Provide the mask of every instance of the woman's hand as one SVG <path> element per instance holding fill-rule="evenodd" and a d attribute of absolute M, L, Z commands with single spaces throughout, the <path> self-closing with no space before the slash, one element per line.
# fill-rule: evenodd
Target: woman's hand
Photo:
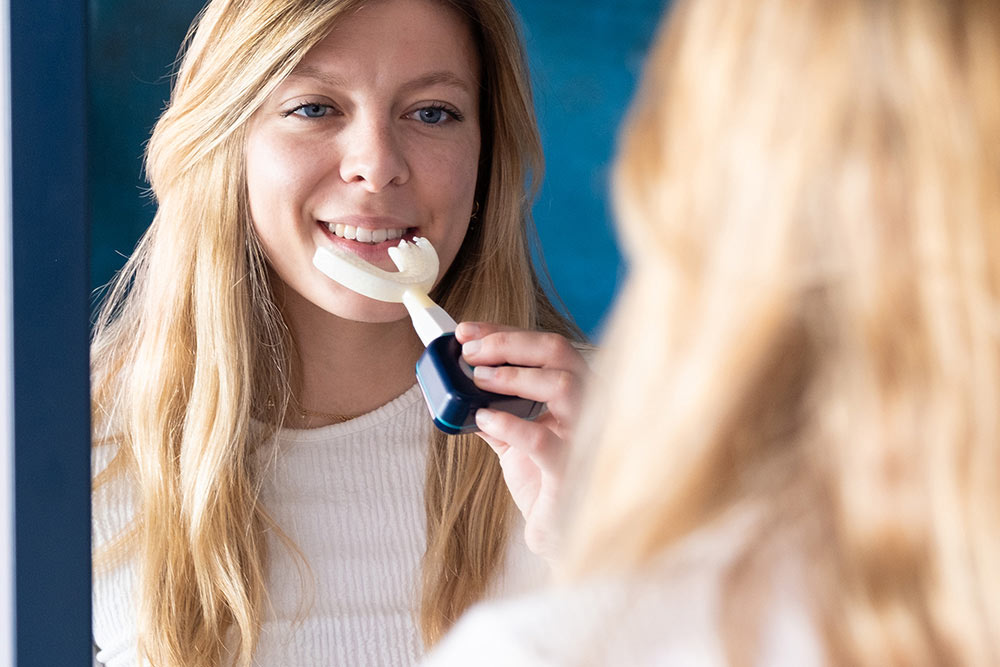
<path fill-rule="evenodd" d="M 476 417 L 479 434 L 493 449 L 499 457 L 507 486 L 526 523 L 525 541 L 534 553 L 552 559 L 556 552 L 556 509 L 564 471 L 568 440 L 577 421 L 585 382 L 589 371 L 586 361 L 567 339 L 557 334 L 523 330 L 486 323 L 465 322 L 458 325 L 456 336 L 463 345 L 463 357 L 474 369 L 475 384 L 482 389 L 546 403 L 548 410 L 533 421 L 524 420 L 506 412 L 484 409 L 478 411 Z"/>

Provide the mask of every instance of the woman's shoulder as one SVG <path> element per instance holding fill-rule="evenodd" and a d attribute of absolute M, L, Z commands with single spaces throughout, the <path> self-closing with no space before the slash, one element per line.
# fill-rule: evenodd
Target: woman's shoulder
<path fill-rule="evenodd" d="M 135 493 L 129 473 L 127 461 L 128 453 L 122 431 L 109 420 L 95 420 L 92 432 L 91 455 L 91 469 L 92 539 L 95 552 L 116 541 L 134 520 L 136 506 Z"/>
<path fill-rule="evenodd" d="M 467 664 L 474 655 L 478 664 L 558 665 L 657 664 L 710 666 L 729 664 L 721 624 L 725 576 L 745 541 L 749 524 L 744 517 L 737 517 L 687 538 L 641 571 L 592 577 L 530 595 L 472 608 L 428 658 L 427 667 Z M 794 586 L 778 585 L 766 610 L 761 649 L 770 664 L 819 665 L 817 646 L 802 599 Z"/>
<path fill-rule="evenodd" d="M 430 656 L 427 665 L 434 667 L 463 664 L 472 655 L 489 656 L 488 665 L 516 664 L 521 665 L 689 664 L 706 665 L 724 664 L 724 654 L 717 638 L 715 602 L 719 588 L 721 560 L 696 558 L 705 548 L 696 542 L 675 550 L 642 573 L 594 576 L 527 595 L 473 608 Z"/>
<path fill-rule="evenodd" d="M 711 592 L 687 585 L 665 590 L 657 588 L 655 596 L 649 594 L 649 587 L 637 587 L 635 582 L 622 579 L 602 579 L 587 581 L 489 605 L 482 605 L 471 610 L 428 658 L 425 667 L 443 667 L 468 663 L 473 655 L 479 665 L 520 665 L 529 666 L 633 664 L 723 665 L 725 657 L 712 620 L 705 603 Z"/>

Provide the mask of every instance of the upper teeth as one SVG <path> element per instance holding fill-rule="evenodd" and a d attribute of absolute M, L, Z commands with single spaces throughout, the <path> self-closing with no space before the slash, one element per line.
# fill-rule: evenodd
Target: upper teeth
<path fill-rule="evenodd" d="M 406 232 L 406 228 L 392 229 L 370 229 L 337 223 L 327 223 L 327 228 L 338 237 L 366 243 L 379 243 L 389 240 L 400 239 Z"/>

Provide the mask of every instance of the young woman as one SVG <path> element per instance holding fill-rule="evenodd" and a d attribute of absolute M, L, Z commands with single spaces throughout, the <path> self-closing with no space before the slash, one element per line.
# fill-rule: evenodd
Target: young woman
<path fill-rule="evenodd" d="M 530 263 L 529 204 L 541 161 L 525 62 L 511 10 L 505 0 L 212 0 L 192 28 L 171 98 L 148 146 L 147 170 L 158 205 L 157 217 L 110 293 L 95 334 L 93 349 L 95 445 L 94 540 L 95 544 L 94 629 L 99 659 L 109 665 L 386 664 L 412 664 L 469 604 L 494 592 L 519 588 L 545 570 L 552 551 L 552 509 L 559 485 L 564 440 L 576 414 L 584 362 L 567 338 L 576 334 L 545 297 Z M 317 246 L 332 243 L 390 270 L 386 247 L 413 236 L 428 237 L 439 253 L 442 269 L 433 297 L 463 324 L 457 332 L 480 387 L 547 402 L 548 412 L 533 423 L 487 410 L 477 415 L 481 434 L 447 437 L 434 430 L 413 378 L 421 347 L 401 305 L 370 301 L 331 282 L 310 264 Z"/>
<path fill-rule="evenodd" d="M 469 614 L 429 664 L 621 665 L 990 665 L 1000 661 L 1000 439 L 1000 17 L 1000 4 L 974 1 L 681 0 L 675 4 L 649 61 L 643 86 L 622 138 L 616 173 L 618 213 L 632 268 L 596 370 L 606 382 L 596 390 L 572 453 L 585 455 L 567 548 L 569 585 L 542 595 Z"/>

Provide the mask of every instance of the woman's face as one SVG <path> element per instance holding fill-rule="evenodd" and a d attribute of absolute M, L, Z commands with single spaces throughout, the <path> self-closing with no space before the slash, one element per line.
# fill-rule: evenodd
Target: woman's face
<path fill-rule="evenodd" d="M 253 223 L 276 276 L 284 283 L 287 301 L 299 298 L 343 318 L 367 322 L 394 321 L 406 315 L 401 305 L 375 302 L 337 285 L 312 266 L 312 258 L 318 246 L 334 244 L 383 269 L 395 270 L 386 250 L 402 238 L 427 237 L 439 254 L 442 276 L 453 261 L 467 231 L 474 197 L 480 149 L 478 56 L 469 27 L 454 10 L 435 0 L 376 0 L 345 16 L 325 39 L 313 48 L 269 97 L 250 123 L 247 151 L 247 178 Z"/>

